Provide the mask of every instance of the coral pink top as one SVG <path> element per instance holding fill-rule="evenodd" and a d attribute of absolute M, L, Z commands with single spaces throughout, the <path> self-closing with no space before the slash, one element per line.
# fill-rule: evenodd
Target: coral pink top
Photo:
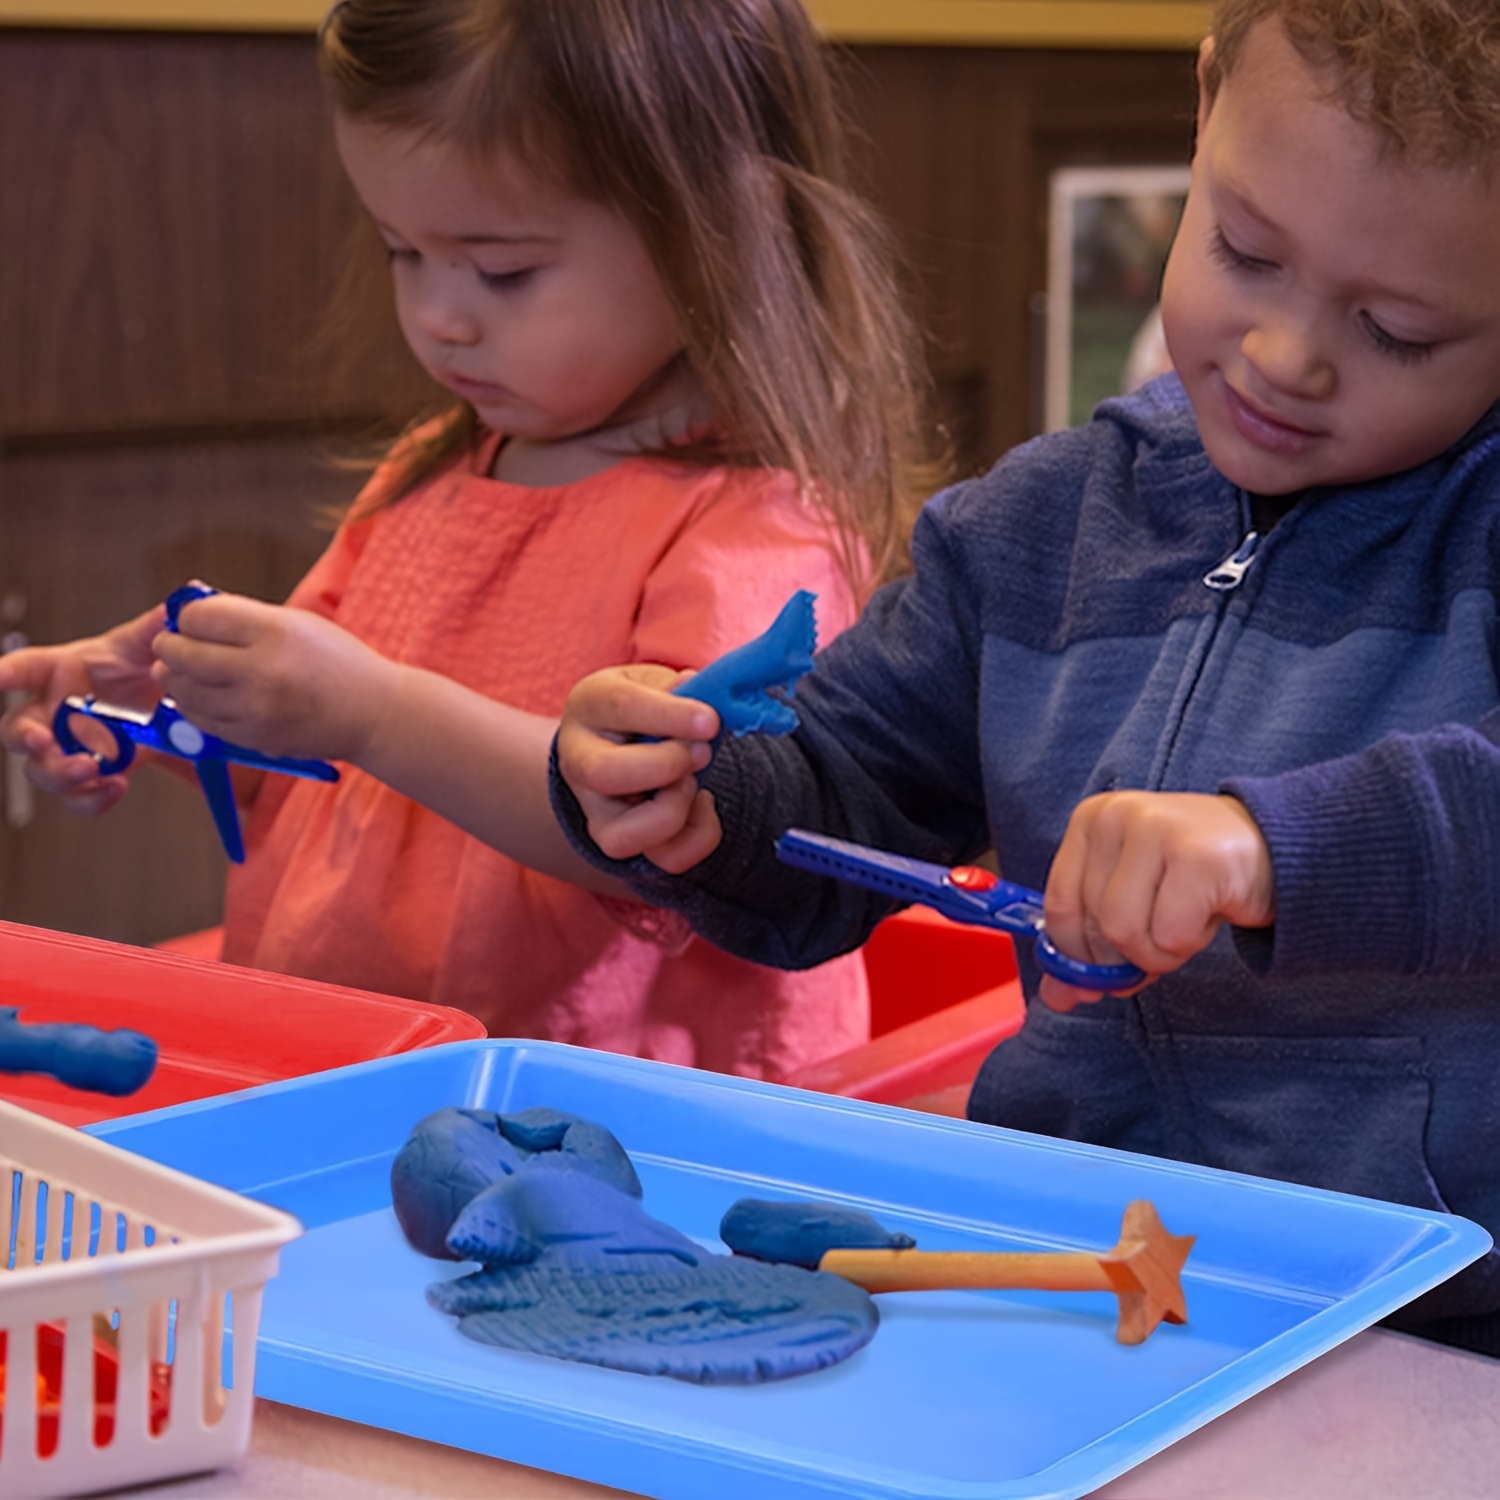
<path fill-rule="evenodd" d="M 869 1031 L 863 960 L 856 953 L 802 974 L 768 970 L 714 950 L 666 914 L 607 900 L 518 865 L 360 770 L 344 766 L 337 785 L 267 776 L 246 819 L 247 864 L 230 871 L 223 958 L 231 962 L 454 1006 L 480 1017 L 492 1035 L 543 1038 L 752 1076 L 775 1077 L 864 1041 Z M 486 477 L 499 441 L 491 440 L 473 461 L 437 475 L 391 506 L 345 524 L 289 602 L 325 614 L 388 657 L 432 670 L 522 710 L 557 717 L 574 682 L 597 668 L 636 660 L 696 668 L 764 630 L 795 588 L 815 590 L 821 642 L 850 623 L 856 610 L 828 529 L 782 472 L 691 469 L 637 457 L 562 488 L 525 488 Z M 366 502 L 390 471 L 375 475 Z"/>

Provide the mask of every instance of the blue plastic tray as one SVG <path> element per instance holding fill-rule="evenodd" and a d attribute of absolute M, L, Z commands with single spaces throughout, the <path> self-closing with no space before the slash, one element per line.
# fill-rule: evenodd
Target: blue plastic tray
<path fill-rule="evenodd" d="M 670 1500 L 785 1500 L 789 1497 L 1075 1497 L 1097 1487 L 1359 1331 L 1484 1253 L 1490 1236 L 1459 1218 L 563 1046 L 494 1040 L 458 1043 L 97 1125 L 91 1133 L 296 1214 L 309 1232 L 286 1249 L 265 1301 L 256 1368 L 256 1393 L 274 1400 Z M 405 1245 L 389 1208 L 388 1165 L 418 1117 L 449 1103 L 507 1111 L 544 1104 L 590 1117 L 616 1132 L 638 1166 L 649 1212 L 716 1247 L 719 1216 L 739 1196 L 809 1196 L 861 1206 L 931 1249 L 1096 1249 L 1114 1244 L 1126 1202 L 1149 1197 L 1171 1231 L 1199 1236 L 1187 1268 L 1188 1325 L 1165 1325 L 1134 1349 L 1115 1343 L 1115 1300 L 1106 1294 L 908 1293 L 881 1298 L 882 1324 L 872 1344 L 845 1363 L 812 1375 L 752 1388 L 705 1388 L 477 1346 L 423 1301 L 426 1283 L 457 1268 L 424 1259 Z"/>

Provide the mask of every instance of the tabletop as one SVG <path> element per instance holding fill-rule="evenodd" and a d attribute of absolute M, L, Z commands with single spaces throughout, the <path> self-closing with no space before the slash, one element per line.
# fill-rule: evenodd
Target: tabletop
<path fill-rule="evenodd" d="M 1357 1336 L 1097 1491 L 1097 1500 L 1403 1500 L 1420 1495 L 1455 1500 L 1494 1496 L 1500 1444 L 1500 1363 L 1379 1329 Z M 236 1464 L 216 1473 L 129 1491 L 131 1496 L 170 1500 L 291 1500 L 407 1500 L 411 1497 L 471 1500 L 598 1500 L 627 1493 L 260 1400 L 249 1453 Z"/>

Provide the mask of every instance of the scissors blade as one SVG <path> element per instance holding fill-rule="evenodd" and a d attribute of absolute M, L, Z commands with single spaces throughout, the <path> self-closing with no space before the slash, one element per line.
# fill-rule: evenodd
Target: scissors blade
<path fill-rule="evenodd" d="M 244 863 L 245 855 L 227 761 L 216 757 L 208 757 L 194 760 L 194 766 L 227 855 L 234 863 Z"/>
<path fill-rule="evenodd" d="M 271 756 L 225 741 L 219 741 L 218 752 L 231 763 L 291 776 L 328 782 L 336 782 L 341 778 L 338 769 L 326 760 Z"/>
<path fill-rule="evenodd" d="M 1036 958 L 1042 970 L 1076 987 L 1109 993 L 1138 985 L 1146 976 L 1132 964 L 1098 965 L 1072 959 L 1055 948 L 1043 925 L 1043 893 L 1003 881 L 991 873 L 964 867 L 952 869 L 804 830 L 788 829 L 777 841 L 776 854 L 785 863 L 903 900 L 922 903 L 959 922 L 993 928 L 1036 941 Z"/>
<path fill-rule="evenodd" d="M 957 886 L 946 867 L 793 827 L 782 834 L 776 844 L 776 853 L 781 862 L 905 901 L 925 904 L 960 922 L 999 928 L 1016 935 L 1033 936 L 1040 920 L 1041 902 L 1040 894 L 996 880 L 995 885 L 1003 888 L 1003 901 L 994 907 L 983 896 Z"/>

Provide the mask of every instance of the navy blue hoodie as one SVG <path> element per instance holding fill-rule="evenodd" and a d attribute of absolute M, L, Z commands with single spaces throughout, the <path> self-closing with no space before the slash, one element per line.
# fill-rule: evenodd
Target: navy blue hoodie
<path fill-rule="evenodd" d="M 969 1104 L 976 1120 L 1461 1213 L 1500 1233 L 1500 683 L 1497 679 L 1496 596 L 1500 581 L 1500 408 L 1492 409 L 1459 444 L 1417 469 L 1357 485 L 1306 493 L 1265 538 L 1251 538 L 1250 502 L 1210 465 L 1180 383 L 1170 375 L 1133 397 L 1105 403 L 1087 426 L 1035 440 L 928 504 L 914 534 L 915 573 L 878 593 L 857 625 L 832 643 L 796 692 L 802 727 L 788 739 L 725 740 L 702 781 L 716 796 L 725 842 L 687 876 L 669 877 L 642 860 L 610 863 L 587 838 L 572 795 L 554 774 L 554 803 L 581 851 L 730 951 L 773 966 L 806 967 L 860 944 L 891 904 L 865 892 L 786 869 L 771 852 L 778 833 L 797 825 L 950 865 L 994 847 L 1006 878 L 1041 888 L 1073 808 L 1087 795 L 1114 788 L 1233 793 L 1248 805 L 1271 849 L 1278 906 L 1274 929 L 1233 932 L 1137 996 L 1055 1014 L 1033 998 L 1024 1028 L 985 1063 Z M 1493 1253 L 1402 1315 L 1418 1331 L 1500 1353 L 1500 1258 Z M 1023 979 L 1033 997 L 1037 975 L 1022 944 Z"/>

